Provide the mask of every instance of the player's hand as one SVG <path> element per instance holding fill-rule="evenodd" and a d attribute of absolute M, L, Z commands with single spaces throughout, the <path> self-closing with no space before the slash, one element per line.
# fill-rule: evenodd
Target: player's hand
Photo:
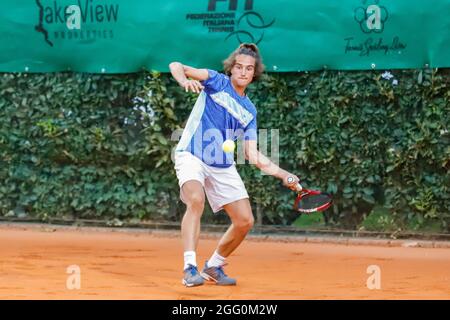
<path fill-rule="evenodd" d="M 204 88 L 201 83 L 197 80 L 185 80 L 181 85 L 185 90 L 187 92 L 191 91 L 192 92 L 196 93 L 200 93 L 203 89 Z"/>
<path fill-rule="evenodd" d="M 300 179 L 295 175 L 288 172 L 286 172 L 286 173 L 283 177 L 282 182 L 283 180 L 283 185 L 290 189 L 294 191 L 297 191 L 297 186 L 299 183 Z"/>

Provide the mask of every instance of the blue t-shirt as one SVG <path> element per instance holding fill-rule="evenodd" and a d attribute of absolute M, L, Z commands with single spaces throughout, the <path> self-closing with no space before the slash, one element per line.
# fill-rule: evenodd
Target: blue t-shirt
<path fill-rule="evenodd" d="M 241 137 L 247 140 L 257 140 L 257 133 L 256 108 L 247 96 L 242 97 L 237 93 L 233 87 L 229 77 L 213 70 L 208 70 L 209 78 L 201 82 L 204 87 L 198 98 L 190 115 L 180 140 L 175 151 L 188 151 L 208 165 L 223 168 L 230 167 L 234 161 L 234 152 L 227 153 L 223 151 L 222 146 L 225 140 L 236 140 Z"/>

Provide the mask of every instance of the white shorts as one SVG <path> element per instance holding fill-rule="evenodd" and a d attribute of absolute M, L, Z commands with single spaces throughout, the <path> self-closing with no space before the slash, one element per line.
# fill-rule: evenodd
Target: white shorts
<path fill-rule="evenodd" d="M 199 181 L 202 185 L 205 191 L 209 203 L 214 213 L 220 211 L 224 205 L 231 203 L 235 201 L 249 197 L 244 184 L 234 164 L 227 168 L 218 168 L 207 165 L 189 152 L 184 151 L 182 152 L 175 152 L 175 168 L 180 188 L 180 199 L 184 202 L 181 195 L 181 188 L 186 181 L 193 180 Z"/>

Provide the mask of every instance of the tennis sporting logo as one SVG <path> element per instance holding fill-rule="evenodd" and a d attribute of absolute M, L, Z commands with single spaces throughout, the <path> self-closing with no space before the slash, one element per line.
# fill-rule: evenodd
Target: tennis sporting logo
<path fill-rule="evenodd" d="M 361 30 L 365 33 L 380 33 L 384 31 L 384 27 L 387 20 L 389 16 L 388 10 L 383 6 L 379 5 L 379 0 L 376 0 L 372 3 L 366 0 L 363 0 L 363 6 L 357 7 L 354 11 L 354 17 L 355 21 L 359 23 Z"/>
<path fill-rule="evenodd" d="M 344 38 L 344 54 L 351 54 L 357 53 L 361 57 L 367 57 L 373 55 L 394 55 L 399 56 L 404 54 L 408 45 L 398 35 L 394 34 L 395 30 L 390 29 L 389 32 L 386 32 L 386 23 L 389 18 L 389 13 L 387 8 L 380 3 L 380 0 L 362 0 L 362 4 L 353 9 L 354 20 L 358 23 L 359 28 L 354 30 L 355 32 Z M 376 69 L 376 64 L 372 62 L 371 67 Z M 363 32 L 361 34 L 359 30 Z"/>

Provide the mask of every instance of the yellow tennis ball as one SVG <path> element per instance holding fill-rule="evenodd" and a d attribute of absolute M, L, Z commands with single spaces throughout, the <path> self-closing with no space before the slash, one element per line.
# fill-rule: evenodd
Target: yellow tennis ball
<path fill-rule="evenodd" d="M 227 153 L 233 152 L 235 148 L 235 144 L 233 140 L 225 140 L 222 147 L 223 147 L 223 151 Z"/>

